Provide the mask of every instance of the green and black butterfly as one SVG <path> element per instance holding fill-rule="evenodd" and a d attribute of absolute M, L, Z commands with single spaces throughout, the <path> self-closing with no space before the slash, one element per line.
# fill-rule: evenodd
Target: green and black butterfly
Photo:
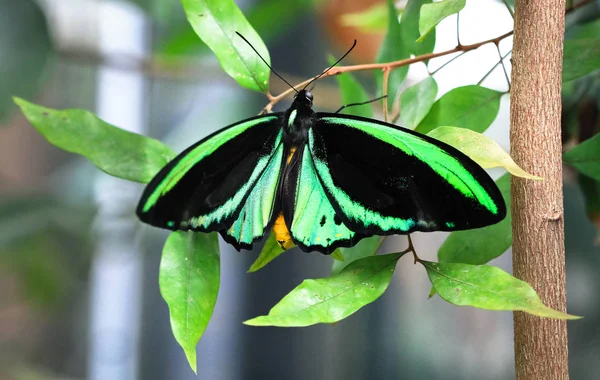
<path fill-rule="evenodd" d="M 172 230 L 217 231 L 237 249 L 249 249 L 273 227 L 278 217 L 277 239 L 283 247 L 289 246 L 289 238 L 304 251 L 316 251 L 329 254 L 338 247 L 354 246 L 361 238 L 373 235 L 406 234 L 415 231 L 450 231 L 477 228 L 500 222 L 506 215 L 505 203 L 495 183 L 479 165 L 451 146 L 419 133 L 376 120 L 333 113 L 315 113 L 312 109 L 313 95 L 303 88 L 296 95 L 291 107 L 284 112 L 253 117 L 226 127 L 191 146 L 166 165 L 146 187 L 136 212 L 142 221 L 155 226 Z"/>
<path fill-rule="evenodd" d="M 145 223 L 173 230 L 218 231 L 226 241 L 238 249 L 251 249 L 253 244 L 273 228 L 278 242 L 285 250 L 295 244 L 305 251 L 316 251 L 329 255 L 338 247 L 351 247 L 363 238 L 374 235 L 406 234 L 415 231 L 452 231 L 482 227 L 502 221 L 506 214 L 505 203 L 497 186 L 482 168 L 465 155 L 447 144 L 410 130 L 376 120 L 333 113 L 316 113 L 312 110 L 313 95 L 305 88 L 346 57 L 356 44 L 355 40 L 352 48 L 330 67 L 299 91 L 290 85 L 297 93 L 292 104 L 286 111 L 250 118 L 221 129 L 186 149 L 162 169 L 146 187 L 137 209 L 137 215 Z M 243 39 L 258 53 L 242 35 L 237 33 Z"/>

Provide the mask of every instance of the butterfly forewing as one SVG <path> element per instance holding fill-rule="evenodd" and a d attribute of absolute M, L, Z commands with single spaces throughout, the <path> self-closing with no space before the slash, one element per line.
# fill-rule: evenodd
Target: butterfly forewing
<path fill-rule="evenodd" d="M 218 231 L 229 227 L 237 218 L 255 184 L 261 177 L 281 144 L 280 114 L 272 114 L 246 120 L 225 128 L 207 137 L 184 151 L 159 172 L 146 188 L 137 209 L 137 213 L 142 221 L 162 228 L 207 231 Z"/>
<path fill-rule="evenodd" d="M 329 199 L 349 227 L 356 232 L 381 235 L 416 231 L 457 230 L 476 228 L 496 223 L 505 217 L 506 211 L 502 196 L 493 181 L 482 168 L 466 156 L 448 145 L 406 129 L 368 119 L 335 114 L 318 113 L 316 125 L 310 130 L 308 142 L 316 170 Z"/>

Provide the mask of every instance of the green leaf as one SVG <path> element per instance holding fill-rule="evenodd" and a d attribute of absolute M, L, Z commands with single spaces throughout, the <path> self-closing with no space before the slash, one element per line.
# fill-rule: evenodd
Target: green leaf
<path fill-rule="evenodd" d="M 351 73 L 344 73 L 336 76 L 341 91 L 342 105 L 347 105 L 355 103 L 361 103 L 369 101 L 370 99 L 364 88 L 355 78 Z M 360 105 L 352 106 L 344 109 L 342 112 L 357 116 L 372 118 L 373 114 L 372 103 Z M 335 58 L 329 57 L 329 60 L 332 65 L 335 61 Z"/>
<path fill-rule="evenodd" d="M 582 40 L 566 40 L 564 46 L 563 70 L 562 75 L 562 81 L 567 82 L 586 75 L 600 68 L 600 39 L 586 39 Z"/>
<path fill-rule="evenodd" d="M 500 104 L 500 99 L 503 93 L 480 86 L 476 85 L 469 85 L 456 88 L 448 92 L 435 102 L 430 111 L 417 127 L 415 131 L 425 134 L 440 126 L 453 126 L 470 129 L 476 132 L 484 132 L 491 124 L 497 116 Z"/>
<path fill-rule="evenodd" d="M 420 261 L 425 267 L 430 280 L 440 296 L 449 303 L 460 306 L 470 306 L 490 310 L 501 310 L 524 311 L 531 314 L 542 317 L 560 319 L 578 319 L 579 317 L 560 312 L 544 305 L 530 285 L 493 266 L 460 264 L 456 263 L 437 263 L 425 261 Z"/>
<path fill-rule="evenodd" d="M 255 272 L 262 268 L 276 258 L 285 251 L 277 242 L 275 234 L 271 231 L 258 257 L 248 270 L 248 272 Z"/>
<path fill-rule="evenodd" d="M 139 6 L 146 11 L 148 15 L 152 17 L 158 24 L 164 28 L 169 28 L 169 21 L 173 21 L 173 16 L 175 8 L 181 6 L 175 2 L 171 0 L 131 0 Z"/>
<path fill-rule="evenodd" d="M 32 125 L 52 144 L 64 150 L 84 156 L 100 169 L 113 176 L 141 183 L 148 183 L 161 168 L 167 164 L 174 155 L 173 151 L 159 141 L 115 127 L 103 121 L 88 111 L 74 109 L 61 111 L 42 107 L 28 102 L 22 99 L 14 98 L 15 102 Z"/>
<path fill-rule="evenodd" d="M 331 253 L 330 257 L 334 259 L 337 262 L 344 262 L 345 260 L 345 258 L 340 249 L 339 248 L 335 250 Z"/>
<path fill-rule="evenodd" d="M 391 62 L 407 58 L 411 55 L 410 54 L 403 42 L 402 29 L 398 21 L 398 18 L 393 0 L 388 0 L 388 29 L 386 35 L 378 53 L 376 63 L 382 63 Z M 395 100 L 397 93 L 408 72 L 408 66 L 404 66 L 392 70 L 389 75 L 387 92 L 388 96 L 388 102 L 391 103 Z M 383 72 L 378 70 L 374 72 L 379 95 L 383 93 Z"/>
<path fill-rule="evenodd" d="M 6 248 L 8 254 L 0 253 L 0 267 L 6 273 L 10 273 L 19 280 L 21 291 L 26 301 L 31 302 L 36 306 L 46 308 L 58 307 L 67 295 L 69 286 L 73 284 L 73 274 L 77 269 L 69 256 L 65 252 L 65 246 L 60 244 L 59 239 L 51 234 L 38 233 L 29 235 L 18 243 Z M 69 266 L 64 265 L 65 260 L 69 260 Z"/>
<path fill-rule="evenodd" d="M 0 121 L 7 118 L 16 109 L 11 101 L 11 96 L 18 96 L 31 98 L 36 96 L 41 83 L 44 78 L 44 70 L 51 53 L 52 46 L 44 14 L 35 1 L 27 0 L 3 1 L 0 10 L 0 62 Z"/>
<path fill-rule="evenodd" d="M 12 196 L 4 195 L 0 201 L 0 248 L 8 246 L 29 239 L 29 237 L 51 231 L 55 233 L 59 232 L 64 239 L 67 235 L 70 241 L 89 236 L 90 228 L 94 218 L 95 210 L 93 204 L 87 204 L 76 207 L 56 197 L 35 195 L 32 193 Z"/>
<path fill-rule="evenodd" d="M 370 33 L 383 32 L 387 29 L 388 19 L 388 7 L 383 3 L 378 3 L 358 12 L 348 13 L 341 14 L 340 21 L 341 26 L 358 28 L 361 32 Z"/>
<path fill-rule="evenodd" d="M 600 230 L 600 181 L 591 178 L 581 174 L 578 175 L 578 183 L 582 193 L 584 200 L 586 214 L 591 223 L 594 224 Z M 600 243 L 600 234 L 597 239 Z"/>
<path fill-rule="evenodd" d="M 348 248 L 342 248 L 340 249 L 343 254 L 344 260 L 342 261 L 335 261 L 332 265 L 332 275 L 336 275 L 351 263 L 359 259 L 375 255 L 385 239 L 383 236 L 372 236 L 361 240 L 355 246 Z"/>
<path fill-rule="evenodd" d="M 247 18 L 249 22 L 263 39 L 269 41 L 286 33 L 283 33 L 302 21 L 304 15 L 311 9 L 310 5 L 310 1 L 302 0 L 291 0 L 283 2 L 280 0 L 262 0 L 259 5 L 255 6 L 247 12 Z M 185 28 L 181 28 L 159 46 L 157 50 L 161 55 L 161 59 L 167 59 L 173 56 L 191 54 L 201 54 L 208 51 L 207 47 L 198 37 L 192 28 L 186 24 Z M 277 18 L 272 16 L 277 14 Z"/>
<path fill-rule="evenodd" d="M 518 166 L 512 159 L 509 154 L 502 149 L 498 143 L 484 135 L 467 129 L 447 126 L 443 126 L 435 129 L 427 134 L 429 136 L 446 143 L 452 146 L 468 156 L 483 168 L 505 167 L 511 174 L 519 177 L 537 180 L 542 180 L 542 178 L 529 174 Z"/>
<path fill-rule="evenodd" d="M 268 91 L 268 84 L 270 73 L 268 66 L 262 61 L 254 50 L 240 37 L 235 33 L 238 32 L 243 35 L 266 61 L 270 62 L 269 53 L 263 41 L 244 16 L 233 0 L 181 0 L 188 20 L 196 33 L 202 40 L 215 54 L 223 70 L 242 86 L 255 91 L 264 92 Z"/>
<path fill-rule="evenodd" d="M 439 261 L 444 262 L 464 263 L 473 264 L 484 264 L 501 255 L 512 245 L 512 220 L 510 210 L 511 205 L 510 188 L 510 175 L 506 174 L 495 181 L 501 192 L 507 207 L 507 214 L 506 218 L 497 224 L 477 229 L 452 232 L 444 242 L 438 252 Z"/>
<path fill-rule="evenodd" d="M 600 181 L 600 132 L 593 137 L 577 145 L 563 155 L 563 158 L 565 162 L 587 176 Z"/>
<path fill-rule="evenodd" d="M 436 38 L 435 33 L 430 33 L 421 41 L 417 41 L 420 35 L 419 28 L 419 23 L 422 5 L 431 3 L 431 0 L 408 0 L 404 12 L 403 12 L 400 24 L 402 31 L 402 37 L 405 45 L 408 51 L 416 56 L 432 53 L 435 46 Z"/>
<path fill-rule="evenodd" d="M 265 316 L 260 316 L 244 322 L 246 325 L 261 326 L 299 327 L 314 325 L 318 323 L 334 323 L 352 314 L 362 307 L 374 301 L 381 296 L 389 284 L 397 262 L 403 254 L 394 254 L 371 256 L 354 261 L 338 274 L 332 277 L 313 280 L 306 280 L 287 295 Z"/>
<path fill-rule="evenodd" d="M 565 40 L 570 40 L 597 39 L 600 35 L 600 19 L 596 19 L 589 22 L 578 24 L 572 27 L 569 27 L 565 32 Z"/>
<path fill-rule="evenodd" d="M 429 4 L 424 4 L 421 8 L 419 24 L 419 30 L 421 35 L 417 41 L 423 41 L 428 34 L 445 18 L 462 10 L 466 4 L 466 0 L 446 0 Z"/>
<path fill-rule="evenodd" d="M 159 273 L 159 285 L 161 294 L 169 308 L 171 325 L 174 336 L 184 351 L 192 369 L 196 372 L 196 346 L 204 332 L 212 315 L 218 294 L 220 277 L 220 268 L 219 247 L 216 233 L 207 234 L 201 233 L 177 231 L 170 234 L 164 246 Z"/>
<path fill-rule="evenodd" d="M 438 87 L 434 78 L 430 76 L 413 86 L 405 90 L 400 97 L 400 115 L 407 128 L 414 129 L 420 123 L 430 110 L 435 101 L 437 95 Z"/>

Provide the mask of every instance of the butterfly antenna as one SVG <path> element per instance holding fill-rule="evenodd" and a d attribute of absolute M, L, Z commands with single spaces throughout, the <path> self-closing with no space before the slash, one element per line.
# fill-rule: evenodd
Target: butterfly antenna
<path fill-rule="evenodd" d="M 334 67 L 340 62 L 353 50 L 357 43 L 357 40 L 355 39 L 352 46 L 349 49 L 344 55 L 320 74 L 314 78 L 308 83 L 305 85 L 303 89 L 305 89 L 311 84 L 327 73 L 330 70 Z"/>
<path fill-rule="evenodd" d="M 280 75 L 274 70 L 271 66 L 260 54 L 254 47 L 243 35 L 236 31 L 236 34 L 244 40 L 252 49 L 258 56 L 267 66 L 273 73 L 289 86 L 298 94 L 298 90 Z"/>

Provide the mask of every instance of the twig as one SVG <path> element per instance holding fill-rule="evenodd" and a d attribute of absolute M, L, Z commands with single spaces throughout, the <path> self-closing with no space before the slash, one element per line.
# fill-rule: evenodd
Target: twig
<path fill-rule="evenodd" d="M 383 88 L 382 92 L 384 97 L 383 100 L 383 105 L 384 121 L 388 122 L 388 90 L 389 74 L 390 76 L 391 69 L 387 68 L 383 68 Z"/>
<path fill-rule="evenodd" d="M 414 246 L 410 234 L 407 234 L 408 243 L 409 245 L 405 250 L 400 253 L 404 254 L 410 252 L 414 253 L 413 254 L 414 262 L 415 265 L 417 262 L 421 262 L 421 260 L 418 256 L 414 248 Z"/>
<path fill-rule="evenodd" d="M 447 61 L 438 68 L 432 72 L 430 72 L 430 75 L 434 75 L 439 71 L 458 58 L 462 56 L 466 53 L 465 51 L 461 51 L 461 52 Z"/>
<path fill-rule="evenodd" d="M 496 46 L 499 58 L 500 58 L 500 63 L 502 66 L 506 81 L 507 81 L 508 89 L 510 92 L 511 84 L 510 79 L 505 65 L 504 63 L 504 59 L 505 57 L 501 54 L 498 43 Z M 507 52 L 506 56 L 512 52 L 512 49 Z"/>
<path fill-rule="evenodd" d="M 440 52 L 427 54 L 392 62 L 355 65 L 351 66 L 340 66 L 332 68 L 320 77 L 323 78 L 347 72 L 390 69 L 409 65 L 414 63 L 421 62 L 458 52 L 463 52 L 446 63 L 442 67 L 449 63 L 463 54 L 469 51 L 474 50 L 486 44 L 492 43 L 497 46 L 501 41 L 514 34 L 512 30 L 500 36 L 476 43 L 468 45 L 461 45 L 459 39 L 459 43 L 455 48 Z M 292 89 L 289 89 L 276 96 L 268 95 L 269 103 L 264 109 L 270 111 L 274 105 L 292 92 Z M 595 0 L 582 0 L 582 1 L 567 8 L 565 12 L 568 13 L 576 9 L 594 1 Z M 316 76 L 296 85 L 296 88 L 301 87 L 315 78 Z"/>
<path fill-rule="evenodd" d="M 389 118 L 391 120 L 387 121 L 393 124 L 395 124 L 397 120 L 398 120 L 400 115 L 401 101 L 401 92 L 397 90 L 396 95 L 393 104 L 393 106 L 391 114 L 390 113 Z"/>
<path fill-rule="evenodd" d="M 338 66 L 333 68 L 321 75 L 321 78 L 337 75 L 342 73 L 351 72 L 373 70 L 382 70 L 386 69 L 390 70 L 394 68 L 405 66 L 418 62 L 420 62 L 462 51 L 463 52 L 474 50 L 484 45 L 491 43 L 495 44 L 512 35 L 514 31 L 510 31 L 500 36 L 473 44 L 457 46 L 455 48 L 440 52 L 426 54 L 393 62 L 364 64 L 348 66 Z M 269 103 L 263 109 L 269 113 L 273 106 L 294 91 L 291 88 L 275 96 L 268 94 Z M 294 86 L 297 88 L 301 88 L 318 76 L 314 76 Z"/>
<path fill-rule="evenodd" d="M 507 52 L 503 57 L 502 55 L 500 61 L 496 62 L 494 66 L 484 75 L 480 81 L 478 81 L 477 85 L 481 85 L 484 80 L 502 63 L 502 60 L 506 58 L 512 51 L 512 48 L 511 50 Z M 510 86 L 510 81 L 509 83 L 509 88 Z"/>

